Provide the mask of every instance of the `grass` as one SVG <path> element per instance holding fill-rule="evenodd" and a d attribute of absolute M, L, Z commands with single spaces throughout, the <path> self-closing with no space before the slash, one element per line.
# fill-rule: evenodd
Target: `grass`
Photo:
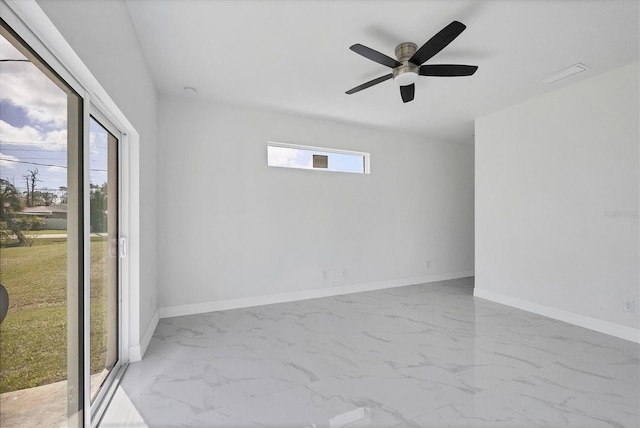
<path fill-rule="evenodd" d="M 67 375 L 67 292 L 66 257 L 67 247 L 65 239 L 44 239 L 36 241 L 32 247 L 0 247 L 0 281 L 8 289 L 10 305 L 8 315 L 0 326 L 0 393 L 38 386 L 66 379 Z M 91 311 L 90 315 L 91 335 L 91 374 L 99 372 L 105 368 L 105 354 L 106 350 L 105 327 L 106 322 L 105 257 L 108 243 L 106 238 L 91 238 Z"/>
<path fill-rule="evenodd" d="M 32 235 L 31 232 L 26 236 L 34 236 L 35 238 L 32 243 L 32 246 L 37 246 L 48 245 L 56 243 L 66 243 L 67 239 L 66 236 L 64 236 L 53 238 L 40 238 L 36 235 Z M 0 243 L 0 248 L 13 248 L 18 247 L 23 248 L 25 247 L 20 247 L 18 239 L 10 238 L 8 239 L 3 239 Z"/>
<path fill-rule="evenodd" d="M 26 232 L 25 233 L 29 235 L 66 235 L 68 231 L 64 230 L 45 229 L 41 230 L 30 230 Z M 13 236 L 13 232 L 11 230 L 5 229 L 0 229 L 0 232 L 10 236 Z"/>
<path fill-rule="evenodd" d="M 65 230 L 57 230 L 47 229 L 45 230 L 39 230 L 31 231 L 28 233 L 35 235 L 42 235 L 61 234 L 65 234 L 68 232 Z"/>

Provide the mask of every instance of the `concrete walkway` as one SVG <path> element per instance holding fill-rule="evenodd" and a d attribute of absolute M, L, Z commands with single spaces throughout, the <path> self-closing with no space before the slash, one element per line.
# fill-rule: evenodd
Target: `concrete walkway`
<path fill-rule="evenodd" d="M 0 427 L 37 428 L 50 427 L 54 428 L 67 426 L 67 380 L 35 387 L 0 394 Z M 105 370 L 91 376 L 92 396 L 96 392 L 109 372 Z"/>
<path fill-rule="evenodd" d="M 62 381 L 46 385 L 0 394 L 0 425 L 4 427 L 61 427 L 66 426 L 67 414 L 67 381 Z"/>

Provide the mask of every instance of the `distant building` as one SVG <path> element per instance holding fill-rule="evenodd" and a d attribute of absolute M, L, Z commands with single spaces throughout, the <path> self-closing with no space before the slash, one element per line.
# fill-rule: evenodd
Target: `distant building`
<path fill-rule="evenodd" d="M 45 223 L 45 229 L 60 230 L 67 230 L 67 204 L 60 204 L 58 205 L 44 206 L 26 207 L 19 215 L 26 216 L 37 216 L 43 219 Z"/>

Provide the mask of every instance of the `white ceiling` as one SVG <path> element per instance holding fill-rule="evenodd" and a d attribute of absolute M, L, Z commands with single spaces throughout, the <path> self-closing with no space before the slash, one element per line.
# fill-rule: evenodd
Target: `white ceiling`
<path fill-rule="evenodd" d="M 160 92 L 184 96 L 183 86 L 197 87 L 195 98 L 239 105 L 275 109 L 323 118 L 382 127 L 457 142 L 473 142 L 473 119 L 521 101 L 638 60 L 639 56 L 639 0 L 520 0 L 460 1 L 255 1 L 127 0 L 127 5 L 153 78 Z M 393 57 L 396 45 L 407 40 L 421 45 L 454 19 L 465 23 L 468 29 L 426 64 L 455 63 L 478 65 L 479 69 L 473 77 L 453 78 L 421 77 L 417 83 L 415 101 L 403 105 L 397 86 L 390 80 L 353 95 L 345 95 L 345 91 L 391 70 L 358 55 L 348 49 L 353 43 L 360 43 Z M 552 85 L 540 84 L 536 80 L 581 61 L 592 69 L 580 75 Z"/>

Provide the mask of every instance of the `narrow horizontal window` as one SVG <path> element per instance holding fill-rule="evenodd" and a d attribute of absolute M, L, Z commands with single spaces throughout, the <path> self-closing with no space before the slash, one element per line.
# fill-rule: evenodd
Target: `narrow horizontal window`
<path fill-rule="evenodd" d="M 367 174 L 369 173 L 369 153 L 316 147 L 269 142 L 267 145 L 267 152 L 268 166 L 289 168 L 306 169 Z"/>

